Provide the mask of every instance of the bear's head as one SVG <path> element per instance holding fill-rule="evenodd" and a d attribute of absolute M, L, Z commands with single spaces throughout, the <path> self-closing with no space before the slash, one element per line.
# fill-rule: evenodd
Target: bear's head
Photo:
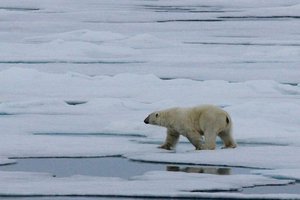
<path fill-rule="evenodd" d="M 144 121 L 144 123 L 148 124 L 161 126 L 163 125 L 162 114 L 161 112 L 154 112 L 149 115 L 147 117 Z"/>

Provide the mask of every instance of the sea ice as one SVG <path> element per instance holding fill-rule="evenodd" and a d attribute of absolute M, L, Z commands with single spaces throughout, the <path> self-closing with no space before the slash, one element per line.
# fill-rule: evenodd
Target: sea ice
<path fill-rule="evenodd" d="M 137 177 L 127 180 L 118 178 L 102 177 L 75 176 L 63 178 L 52 177 L 51 174 L 37 173 L 11 172 L 1 172 L 0 177 L 1 181 L 0 186 L 0 195 L 15 196 L 45 196 L 49 195 L 62 196 L 91 196 L 138 197 L 212 197 L 217 197 L 218 193 L 209 194 L 204 192 L 215 191 L 235 191 L 240 190 L 244 187 L 251 187 L 259 185 L 284 185 L 294 182 L 289 180 L 279 180 L 256 175 L 235 175 L 223 177 L 223 176 L 204 174 L 189 174 L 181 172 L 174 173 L 170 172 L 153 171 Z M 250 195 L 232 194 L 224 194 L 233 197 L 237 195 L 242 198 L 246 198 Z M 274 198 L 279 199 L 274 195 L 261 196 L 267 199 Z M 300 196 L 294 195 L 286 195 L 287 198 Z"/>
<path fill-rule="evenodd" d="M 38 69 L 43 71 L 60 72 L 74 71 L 91 75 L 112 75 L 123 73 L 154 74 L 159 77 L 166 78 L 191 78 L 201 80 L 218 80 L 239 81 L 262 79 L 268 79 L 291 83 L 298 83 L 300 75 L 298 70 L 299 54 L 299 40 L 297 14 L 299 10 L 299 1 L 295 0 L 284 1 L 280 0 L 269 2 L 253 1 L 249 2 L 241 1 L 228 2 L 218 1 L 200 1 L 190 0 L 185 2 L 175 1 L 170 2 L 158 1 L 140 1 L 136 2 L 129 0 L 121 2 L 99 1 L 91 0 L 87 2 L 51 1 L 29 1 L 23 2 L 3 0 L 0 4 L 1 29 L 0 34 L 0 53 L 0 69 L 19 66 Z"/>
<path fill-rule="evenodd" d="M 17 162 L 12 159 L 9 159 L 5 157 L 2 157 L 1 155 L 0 160 L 0 166 L 3 165 L 9 164 L 13 164 Z"/>
<path fill-rule="evenodd" d="M 300 180 L 300 169 L 298 168 L 296 169 L 283 169 L 265 170 L 255 170 L 251 172 L 254 174 L 261 174 L 266 176 L 273 177 L 279 179 L 292 179 L 298 181 Z"/>
<path fill-rule="evenodd" d="M 193 0 L 181 1 L 139 1 L 125 0 L 121 2 L 108 0 L 70 1 L 49 0 L 35 1 L 1 0 L 0 5 L 0 128 L 0 165 L 15 163 L 14 157 L 85 157 L 122 156 L 132 160 L 158 162 L 250 167 L 264 169 L 252 172 L 258 175 L 236 175 L 221 177 L 211 175 L 158 172 L 151 172 L 128 180 L 113 178 L 76 176 L 72 177 L 56 178 L 48 174 L 17 172 L 0 172 L 0 194 L 9 196 L 20 195 L 91 195 L 155 197 L 185 197 L 253 199 L 257 198 L 276 199 L 300 199 L 299 195 L 288 194 L 248 195 L 237 193 L 212 193 L 211 190 L 227 191 L 260 185 L 286 184 L 299 180 L 300 124 L 299 16 L 300 0 L 252 1 Z M 193 106 L 207 103 L 221 106 L 232 115 L 234 126 L 233 134 L 239 145 L 236 149 L 220 149 L 220 140 L 216 151 L 196 151 L 186 138 L 181 138 L 176 151 L 166 151 L 156 148 L 165 139 L 165 129 L 145 125 L 142 120 L 151 112 L 173 106 Z"/>

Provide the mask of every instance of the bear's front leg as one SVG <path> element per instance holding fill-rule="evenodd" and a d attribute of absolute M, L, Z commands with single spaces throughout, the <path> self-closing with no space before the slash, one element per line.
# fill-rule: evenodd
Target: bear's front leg
<path fill-rule="evenodd" d="M 160 146 L 158 147 L 160 148 L 168 150 L 170 150 L 174 148 L 175 148 L 176 145 L 179 139 L 180 134 L 177 132 L 173 130 L 169 129 L 167 129 L 167 136 L 165 142 Z"/>

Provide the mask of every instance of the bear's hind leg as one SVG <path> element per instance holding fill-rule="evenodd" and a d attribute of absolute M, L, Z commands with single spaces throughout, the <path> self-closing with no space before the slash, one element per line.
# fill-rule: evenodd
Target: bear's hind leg
<path fill-rule="evenodd" d="M 222 131 L 220 134 L 219 132 L 219 137 L 220 137 L 224 144 L 224 147 L 221 148 L 235 148 L 237 146 L 235 142 L 232 137 L 231 131 L 229 130 L 225 130 L 226 131 Z"/>
<path fill-rule="evenodd" d="M 165 143 L 158 147 L 164 149 L 169 150 L 173 149 L 176 145 L 179 139 L 180 134 L 178 132 L 168 129 L 167 132 L 167 136 L 165 141 Z"/>
<path fill-rule="evenodd" d="M 193 144 L 196 150 L 200 150 L 203 149 L 202 144 L 202 136 L 196 131 L 189 133 L 187 135 L 188 140 Z"/>
<path fill-rule="evenodd" d="M 204 133 L 205 140 L 204 149 L 207 150 L 214 150 L 216 147 L 216 138 L 217 136 L 216 131 L 210 130 L 206 130 Z"/>

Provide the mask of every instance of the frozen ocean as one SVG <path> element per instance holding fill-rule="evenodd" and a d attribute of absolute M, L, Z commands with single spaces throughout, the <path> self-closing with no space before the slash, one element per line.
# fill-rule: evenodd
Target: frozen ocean
<path fill-rule="evenodd" d="M 125 0 L 119 1 L 101 0 L 0 0 L 0 195 L 0 199 L 19 200 L 37 199 L 50 200 L 76 200 L 149 198 L 162 199 L 300 199 L 300 0 L 272 0 L 268 1 L 224 0 Z M 202 104 L 215 104 L 230 113 L 234 124 L 233 135 L 239 146 L 234 149 L 222 149 L 222 142 L 217 140 L 217 150 L 197 150 L 182 136 L 176 149 L 169 151 L 157 148 L 164 141 L 166 134 L 164 128 L 147 125 L 143 122 L 146 116 L 154 111 L 172 107 L 188 107 Z"/>

